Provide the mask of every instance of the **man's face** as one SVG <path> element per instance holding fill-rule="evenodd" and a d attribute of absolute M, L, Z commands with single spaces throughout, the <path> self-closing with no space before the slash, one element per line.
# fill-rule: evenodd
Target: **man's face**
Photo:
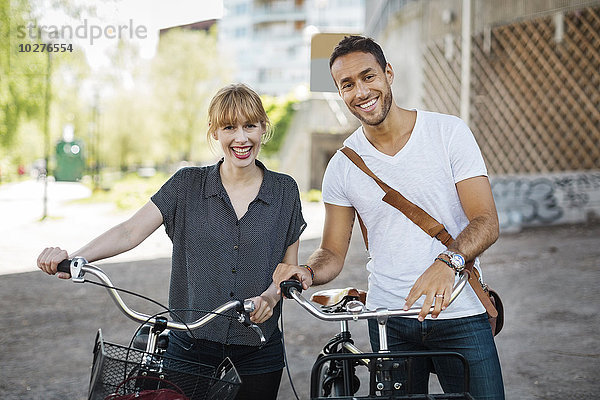
<path fill-rule="evenodd" d="M 372 54 L 361 52 L 354 52 L 337 58 L 331 67 L 331 73 L 341 96 L 351 113 L 357 117 L 364 124 L 375 126 L 381 124 L 387 116 L 392 104 L 391 84 L 393 80 L 393 72 L 389 64 L 384 72 Z"/>

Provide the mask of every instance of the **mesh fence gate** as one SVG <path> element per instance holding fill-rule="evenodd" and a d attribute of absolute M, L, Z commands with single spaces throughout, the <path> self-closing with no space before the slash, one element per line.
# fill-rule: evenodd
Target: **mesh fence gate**
<path fill-rule="evenodd" d="M 484 154 L 489 172 L 493 174 L 533 173 L 600 169 L 600 6 L 564 13 L 564 34 L 559 42 L 555 39 L 556 23 L 553 17 L 541 17 L 495 27 L 472 38 L 470 126 Z M 457 50 L 448 59 L 445 54 L 446 44 L 443 39 L 431 43 L 425 51 L 425 87 L 424 104 L 426 108 L 459 116 L 460 98 L 460 37 L 455 37 L 453 45 Z"/>

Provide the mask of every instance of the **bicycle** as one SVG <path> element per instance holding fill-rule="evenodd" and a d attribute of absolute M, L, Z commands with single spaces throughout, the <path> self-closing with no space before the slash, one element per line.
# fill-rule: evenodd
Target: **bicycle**
<path fill-rule="evenodd" d="M 414 306 L 408 310 L 390 310 L 386 309 L 368 310 L 365 306 L 366 292 L 353 288 L 324 290 L 314 293 L 309 301 L 301 295 L 302 285 L 296 280 L 288 280 L 280 284 L 283 296 L 294 300 L 312 315 L 322 320 L 340 322 L 340 332 L 330 339 L 321 351 L 311 370 L 310 383 L 310 400 L 339 399 L 388 399 L 392 400 L 411 399 L 474 399 L 469 393 L 469 367 L 467 361 L 460 353 L 448 351 L 414 351 L 392 352 L 388 350 L 386 324 L 389 317 L 398 316 L 413 316 L 419 314 L 421 308 Z M 408 372 L 414 359 L 433 356 L 457 358 L 462 364 L 464 376 L 464 391 L 460 393 L 428 394 L 411 394 L 412 378 Z M 379 352 L 364 352 L 354 345 L 349 327 L 349 321 L 354 321 L 373 318 L 378 321 L 380 348 Z M 360 380 L 356 373 L 358 366 L 367 368 L 369 379 L 368 395 L 359 397 L 354 396 L 360 387 Z M 463 272 L 455 283 L 449 305 L 453 302 L 468 282 L 468 275 Z M 404 379 L 399 378 L 399 371 L 404 371 Z M 314 303 L 321 305 L 319 309 Z M 429 313 L 433 311 L 432 306 Z"/>
<path fill-rule="evenodd" d="M 169 399 L 174 400 L 227 400 L 235 398 L 241 382 L 240 376 L 229 358 L 216 368 L 211 366 L 170 357 L 166 354 L 169 330 L 190 332 L 205 326 L 218 316 L 236 319 L 259 335 L 262 344 L 266 341 L 261 329 L 250 321 L 248 314 L 254 310 L 254 303 L 250 300 L 231 300 L 191 323 L 187 323 L 171 320 L 159 314 L 149 315 L 132 310 L 123 300 L 118 291 L 122 291 L 142 297 L 159 305 L 159 303 L 130 291 L 116 288 L 102 269 L 88 263 L 84 258 L 75 258 L 58 263 L 58 271 L 70 273 L 73 283 L 92 283 L 105 287 L 118 308 L 129 318 L 141 324 L 128 347 L 104 341 L 100 328 L 96 336 L 88 396 L 89 400 Z M 100 282 L 85 279 L 86 273 L 96 277 Z M 177 311 L 161 306 L 175 318 Z M 235 317 L 225 314 L 231 310 L 235 312 Z"/>

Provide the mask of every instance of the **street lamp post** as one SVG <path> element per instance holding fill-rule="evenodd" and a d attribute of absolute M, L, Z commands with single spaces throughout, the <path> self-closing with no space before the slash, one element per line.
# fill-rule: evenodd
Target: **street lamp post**
<path fill-rule="evenodd" d="M 92 119 L 93 123 L 93 137 L 94 159 L 93 181 L 94 183 L 94 191 L 98 191 L 100 188 L 101 179 L 100 174 L 100 168 L 99 129 L 99 122 L 98 118 L 99 114 L 99 93 L 97 88 L 94 94 Z"/>
<path fill-rule="evenodd" d="M 43 213 L 42 220 L 48 217 L 48 209 L 47 205 L 48 201 L 48 179 L 49 171 L 50 145 L 49 118 L 50 120 L 51 87 L 52 59 L 52 52 L 47 51 L 47 64 L 46 79 L 45 96 L 44 119 L 44 149 L 45 171 L 44 180 L 43 203 Z M 49 40 L 47 43 L 52 44 Z"/>

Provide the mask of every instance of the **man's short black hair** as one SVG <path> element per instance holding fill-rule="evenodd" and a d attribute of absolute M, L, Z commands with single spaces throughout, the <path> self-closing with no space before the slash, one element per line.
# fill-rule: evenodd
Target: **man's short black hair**
<path fill-rule="evenodd" d="M 357 52 L 369 53 L 373 55 L 384 72 L 386 70 L 387 62 L 381 47 L 372 39 L 364 36 L 353 35 L 351 36 L 347 36 L 339 42 L 331 54 L 329 62 L 330 69 L 334 62 L 338 57 L 346 55 L 350 53 Z"/>

